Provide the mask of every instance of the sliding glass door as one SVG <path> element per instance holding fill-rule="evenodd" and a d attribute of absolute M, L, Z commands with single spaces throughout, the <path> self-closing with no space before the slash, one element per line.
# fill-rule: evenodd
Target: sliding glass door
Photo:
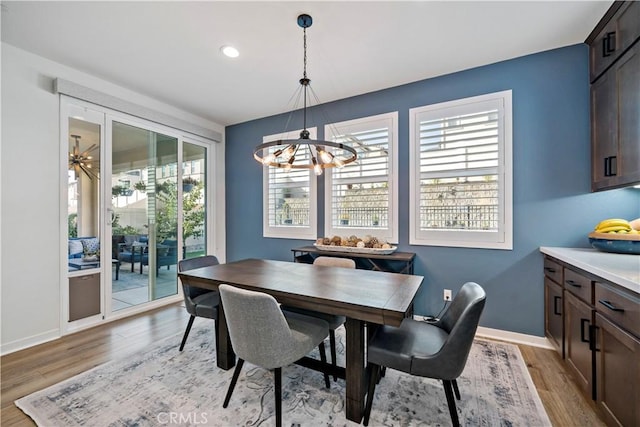
<path fill-rule="evenodd" d="M 190 258 L 205 255 L 207 246 L 207 225 L 206 221 L 207 215 L 207 206 L 211 207 L 207 200 L 207 153 L 208 147 L 194 141 L 188 142 L 184 141 L 183 146 L 183 163 L 182 176 L 183 201 L 182 208 L 183 216 L 182 225 L 183 247 L 183 258 Z"/>
<path fill-rule="evenodd" d="M 207 208 L 210 154 L 212 150 L 211 142 L 182 132 L 75 100 L 63 99 L 61 111 L 65 154 L 65 190 L 67 218 L 62 234 L 68 242 L 66 285 L 63 290 L 63 318 L 69 332 L 109 318 L 139 311 L 161 299 L 179 300 L 177 265 L 179 260 L 209 253 L 208 224 L 212 216 Z"/>
<path fill-rule="evenodd" d="M 116 121 L 112 121 L 111 136 L 111 201 L 112 207 L 111 240 L 120 264 L 119 277 L 112 277 L 112 310 L 115 311 L 151 301 L 177 293 L 178 231 L 178 178 L 176 166 L 178 162 L 178 138 Z"/>

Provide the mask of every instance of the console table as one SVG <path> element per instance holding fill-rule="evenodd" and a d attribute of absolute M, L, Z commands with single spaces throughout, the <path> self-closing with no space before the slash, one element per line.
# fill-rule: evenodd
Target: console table
<path fill-rule="evenodd" d="M 394 252 L 390 254 L 371 254 L 363 253 L 343 252 L 325 251 L 318 249 L 314 246 L 305 246 L 292 249 L 295 262 L 306 263 L 312 263 L 316 257 L 322 256 L 348 258 L 356 261 L 356 268 L 369 270 L 408 274 L 414 274 L 413 261 L 415 257 L 415 253 L 403 252 Z"/>

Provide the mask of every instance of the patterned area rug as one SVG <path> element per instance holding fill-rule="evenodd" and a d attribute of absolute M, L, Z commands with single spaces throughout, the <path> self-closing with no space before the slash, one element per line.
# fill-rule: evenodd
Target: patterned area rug
<path fill-rule="evenodd" d="M 227 409 L 221 407 L 233 370 L 224 371 L 216 367 L 213 339 L 213 322 L 198 318 L 183 352 L 178 351 L 181 335 L 157 343 L 147 350 L 121 360 L 110 362 L 16 401 L 16 405 L 40 426 L 152 426 L 175 425 L 210 426 L 269 426 L 275 424 L 273 378 L 270 372 L 246 363 Z M 458 381 L 462 399 L 457 402 L 461 424 L 485 426 L 551 426 L 517 346 L 489 341 L 475 340 L 465 369 Z M 443 388 L 439 381 L 414 377 L 388 369 L 376 390 L 369 426 L 447 426 L 451 424 Z M 332 381 L 330 390 L 325 388 L 322 374 L 293 365 L 283 369 L 283 425 L 318 426 L 355 426 L 359 424 L 346 420 L 344 413 L 344 380 Z M 344 328 L 337 331 L 339 362 L 344 367 Z"/>

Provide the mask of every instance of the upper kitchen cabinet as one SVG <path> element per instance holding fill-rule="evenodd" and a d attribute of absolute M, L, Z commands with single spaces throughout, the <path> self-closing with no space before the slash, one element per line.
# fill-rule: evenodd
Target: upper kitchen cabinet
<path fill-rule="evenodd" d="M 590 47 L 591 105 L 592 191 L 597 191 L 628 186 L 640 183 L 640 42 L 640 1 L 615 2 L 586 40 Z"/>

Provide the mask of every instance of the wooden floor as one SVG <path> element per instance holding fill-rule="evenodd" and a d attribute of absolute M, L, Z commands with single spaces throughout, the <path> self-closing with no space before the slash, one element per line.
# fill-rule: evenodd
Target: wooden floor
<path fill-rule="evenodd" d="M 164 308 L 76 333 L 57 340 L 4 356 L 0 359 L 1 367 L 1 426 L 34 426 L 32 420 L 21 412 L 13 403 L 17 399 L 116 358 L 121 358 L 143 349 L 151 343 L 184 331 L 188 318 L 185 309 L 179 305 L 173 305 Z M 554 426 L 604 426 L 593 402 L 583 397 L 565 369 L 561 360 L 556 352 L 529 346 L 519 345 L 541 399 Z"/>

